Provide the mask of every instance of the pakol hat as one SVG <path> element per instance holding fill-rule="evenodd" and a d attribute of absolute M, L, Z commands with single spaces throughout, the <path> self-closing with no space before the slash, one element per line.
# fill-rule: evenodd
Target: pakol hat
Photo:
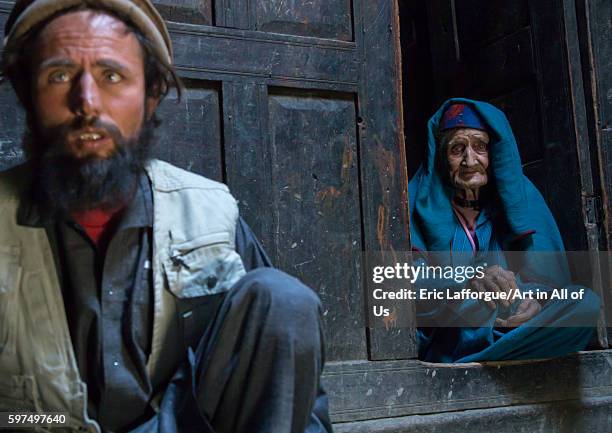
<path fill-rule="evenodd" d="M 104 9 L 116 12 L 119 16 L 129 18 L 129 23 L 142 32 L 151 43 L 156 55 L 170 64 L 172 63 L 172 45 L 168 31 L 162 18 L 149 0 L 17 0 L 6 23 L 4 43 L 5 49 L 13 51 L 23 42 L 25 36 L 36 26 L 63 11 L 81 6 L 89 6 L 93 9 Z"/>
<path fill-rule="evenodd" d="M 449 106 L 444 113 L 440 122 L 439 131 L 444 131 L 455 128 L 472 128 L 486 131 L 487 128 L 476 112 L 468 104 L 457 103 Z"/>

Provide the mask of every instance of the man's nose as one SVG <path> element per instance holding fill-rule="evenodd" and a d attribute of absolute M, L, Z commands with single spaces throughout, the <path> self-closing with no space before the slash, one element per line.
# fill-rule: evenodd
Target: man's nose
<path fill-rule="evenodd" d="M 96 81 L 89 72 L 83 72 L 76 83 L 73 96 L 73 111 L 78 115 L 86 117 L 97 117 L 100 113 L 100 105 L 101 103 L 99 90 Z"/>

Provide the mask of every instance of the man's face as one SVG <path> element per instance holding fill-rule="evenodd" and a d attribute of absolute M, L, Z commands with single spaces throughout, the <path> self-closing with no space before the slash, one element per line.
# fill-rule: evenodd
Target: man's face
<path fill-rule="evenodd" d="M 450 131 L 446 137 L 446 153 L 449 169 L 449 179 L 455 188 L 462 189 L 477 189 L 487 184 L 488 180 L 487 170 L 489 165 L 489 135 L 485 132 L 480 130 L 469 128 L 458 128 Z"/>
<path fill-rule="evenodd" d="M 112 16 L 101 12 L 85 10 L 65 14 L 48 23 L 38 36 L 33 66 L 32 89 L 35 125 L 42 137 L 49 131 L 54 131 L 64 148 L 60 150 L 77 160 L 107 159 L 116 151 L 119 137 L 127 142 L 133 141 L 138 137 L 145 118 L 145 82 L 143 52 L 138 40 L 123 22 Z"/>

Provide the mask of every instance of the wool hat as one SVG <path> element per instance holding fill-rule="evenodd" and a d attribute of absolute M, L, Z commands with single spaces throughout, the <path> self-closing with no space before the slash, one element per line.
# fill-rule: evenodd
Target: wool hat
<path fill-rule="evenodd" d="M 444 131 L 455 128 L 472 128 L 486 131 L 487 128 L 474 109 L 472 109 L 468 104 L 456 103 L 449 106 L 444 113 L 440 122 L 439 131 Z"/>
<path fill-rule="evenodd" d="M 162 17 L 149 0 L 17 0 L 10 14 L 5 26 L 5 32 L 4 45 L 6 50 L 15 51 L 23 41 L 29 31 L 41 23 L 63 11 L 81 6 L 89 6 L 93 9 L 105 9 L 116 12 L 119 16 L 129 18 L 129 23 L 138 29 L 151 43 L 156 55 L 170 64 L 172 63 L 172 43 L 167 29 Z"/>

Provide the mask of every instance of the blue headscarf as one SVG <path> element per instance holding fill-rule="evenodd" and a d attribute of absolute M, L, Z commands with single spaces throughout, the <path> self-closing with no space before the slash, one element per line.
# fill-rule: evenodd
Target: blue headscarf
<path fill-rule="evenodd" d="M 450 105 L 457 104 L 465 104 L 474 110 L 485 124 L 490 136 L 489 152 L 492 194 L 497 210 L 503 212 L 504 228 L 509 239 L 530 235 L 524 248 L 531 251 L 565 251 L 559 231 L 552 215 L 541 194 L 527 177 L 523 174 L 518 147 L 509 123 L 504 113 L 488 103 L 460 98 L 454 98 L 446 101 L 428 122 L 428 140 L 427 159 L 410 181 L 409 188 L 411 227 L 411 241 L 414 248 L 426 251 L 447 251 L 454 233 L 456 223 L 450 200 L 455 192 L 446 180 L 448 173 L 439 173 L 436 164 L 436 153 L 439 148 L 437 141 L 440 121 Z M 569 277 L 566 260 L 560 257 L 554 260 L 554 269 L 547 269 L 547 273 L 558 274 L 557 283 L 566 282 Z M 551 263 L 537 265 L 550 267 Z M 533 272 L 538 273 L 534 267 Z"/>

